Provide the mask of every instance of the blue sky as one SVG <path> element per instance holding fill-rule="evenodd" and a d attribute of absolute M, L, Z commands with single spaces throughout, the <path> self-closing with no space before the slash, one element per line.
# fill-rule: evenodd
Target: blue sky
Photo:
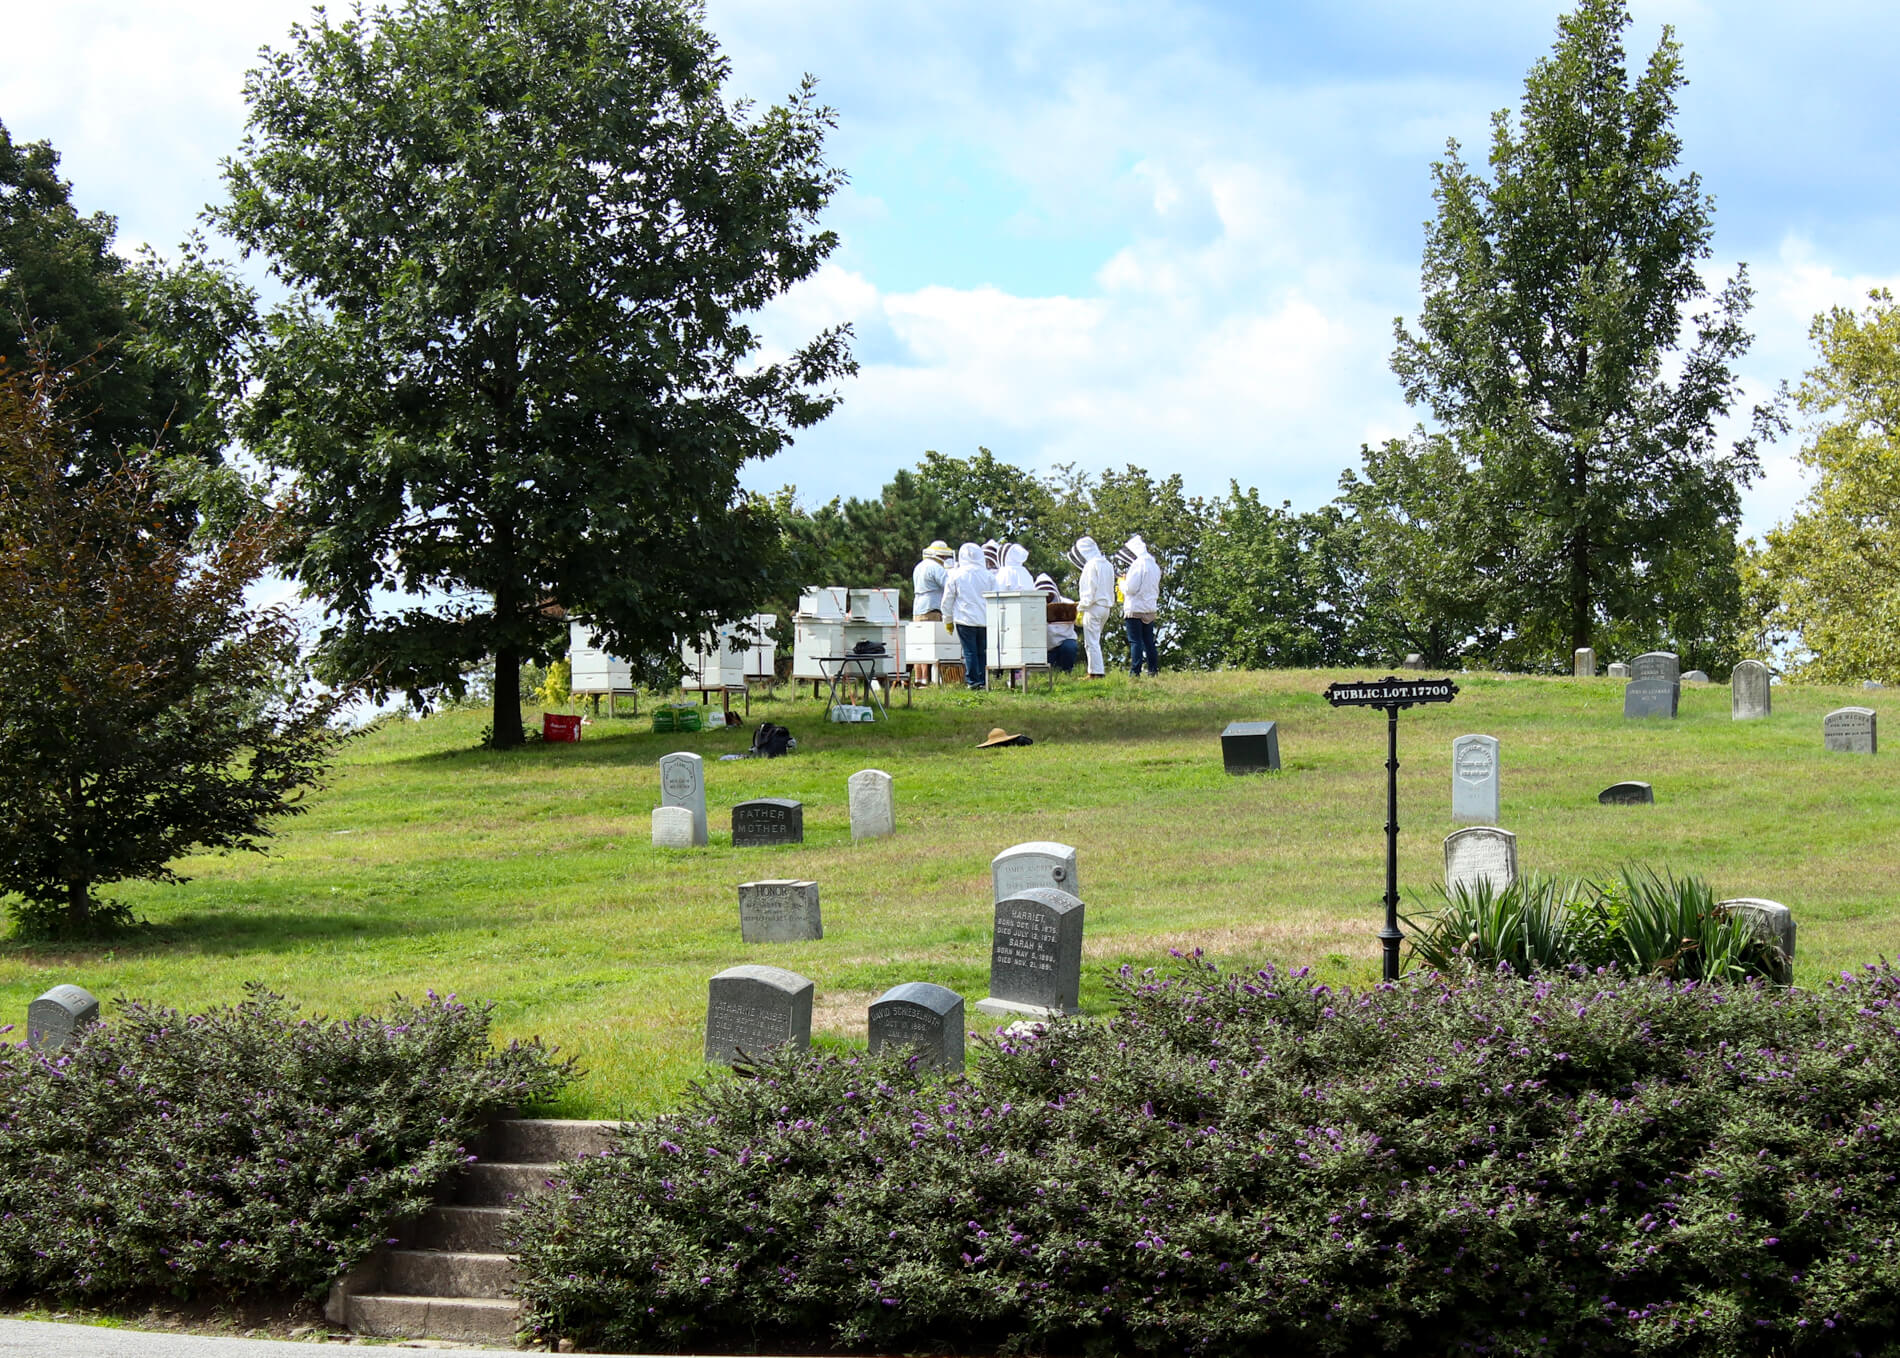
<path fill-rule="evenodd" d="M 710 0 L 707 19 L 732 56 L 734 90 L 770 102 L 811 71 L 840 119 L 831 154 L 852 178 L 828 215 L 843 244 L 821 275 L 769 309 L 764 332 L 779 349 L 836 320 L 856 325 L 862 369 L 836 416 L 750 476 L 761 489 L 793 482 L 808 499 L 871 492 L 928 448 L 966 454 L 981 445 L 1029 467 L 1142 465 L 1218 494 L 1230 478 L 1306 508 L 1329 498 L 1362 442 L 1402 432 L 1415 422 L 1386 366 L 1394 317 L 1413 314 L 1431 162 L 1454 136 L 1481 162 L 1493 110 L 1515 105 L 1526 68 L 1550 47 L 1562 4 L 1530 0 L 1290 3 L 909 3 L 903 0 Z M 1630 55 L 1640 63 L 1668 22 L 1683 44 L 1688 81 L 1678 121 L 1685 159 L 1718 203 L 1712 282 L 1747 260 L 1758 289 L 1755 348 L 1742 368 L 1753 398 L 1810 362 L 1806 331 L 1813 313 L 1900 277 L 1900 199 L 1891 62 L 1900 16 L 1875 4 L 1724 1 L 1636 4 Z M 17 139 L 52 138 L 82 206 L 116 212 L 125 240 L 171 248 L 219 189 L 217 163 L 240 138 L 243 70 L 309 9 L 301 0 L 96 0 L 83 6 L 0 0 L 10 51 L 37 56 L 0 65 L 0 118 Z M 1792 440 L 1768 452 L 1766 475 L 1746 497 L 1747 528 L 1757 533 L 1786 514 L 1802 490 Z"/>

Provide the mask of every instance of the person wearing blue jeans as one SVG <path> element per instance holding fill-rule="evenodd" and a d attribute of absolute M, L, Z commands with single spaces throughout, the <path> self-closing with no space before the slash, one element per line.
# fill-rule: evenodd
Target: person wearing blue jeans
<path fill-rule="evenodd" d="M 1137 534 L 1129 539 L 1124 549 L 1131 559 L 1123 584 L 1123 610 L 1126 632 L 1129 643 L 1132 675 L 1140 675 L 1145 658 L 1149 675 L 1158 675 L 1158 658 L 1156 646 L 1156 626 L 1160 580 L 1159 566 L 1142 538 Z"/>
<path fill-rule="evenodd" d="M 987 678 L 986 670 L 987 614 L 983 595 L 995 589 L 994 576 L 983 564 L 982 549 L 975 543 L 964 543 L 958 553 L 958 565 L 946 579 L 940 608 L 946 627 L 953 625 L 965 659 L 965 683 L 971 689 L 984 689 Z"/>
<path fill-rule="evenodd" d="M 1156 626 L 1154 620 L 1126 617 L 1125 630 L 1129 645 L 1132 675 L 1140 675 L 1145 659 L 1149 675 L 1158 675 L 1158 660 L 1156 646 Z"/>

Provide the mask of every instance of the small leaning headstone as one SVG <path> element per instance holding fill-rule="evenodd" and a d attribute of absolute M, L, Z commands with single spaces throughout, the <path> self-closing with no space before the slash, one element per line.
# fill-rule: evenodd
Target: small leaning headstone
<path fill-rule="evenodd" d="M 1424 670 L 1424 666 L 1421 653 L 1407 653 L 1402 668 L 1409 670 Z"/>
<path fill-rule="evenodd" d="M 964 1032 L 964 1002 L 961 996 L 945 987 L 925 982 L 914 982 L 897 985 L 883 993 L 868 1009 L 869 1053 L 875 1057 L 887 1047 L 912 1047 L 927 1066 L 959 1073 L 965 1067 Z"/>
<path fill-rule="evenodd" d="M 811 881 L 789 879 L 770 879 L 739 884 L 738 890 L 742 941 L 746 943 L 771 943 L 813 941 L 823 938 L 818 883 Z"/>
<path fill-rule="evenodd" d="M 1056 1013 L 1074 1013 L 1079 1005 L 1079 979 L 1085 906 L 1079 899 L 1065 891 L 1044 887 L 1024 890 L 996 903 L 989 995 L 976 1006 L 980 1012 L 1046 1017 Z"/>
<path fill-rule="evenodd" d="M 1718 910 L 1745 921 L 1753 933 L 1773 944 L 1780 956 L 1771 978 L 1778 985 L 1792 984 L 1792 960 L 1795 953 L 1796 925 L 1789 907 L 1780 903 L 1760 898 L 1734 898 L 1716 903 Z"/>
<path fill-rule="evenodd" d="M 1236 721 L 1230 723 L 1221 733 L 1221 745 L 1225 772 L 1231 775 L 1241 775 L 1282 769 L 1277 737 L 1277 723 L 1273 721 Z"/>
<path fill-rule="evenodd" d="M 1750 659 L 1739 662 L 1731 673 L 1732 707 L 1732 720 L 1744 720 L 1766 718 L 1771 715 L 1772 707 L 1769 667 L 1762 662 Z"/>
<path fill-rule="evenodd" d="M 1626 680 L 1630 678 L 1630 666 L 1623 662 L 1612 662 L 1606 670 L 1609 678 Z"/>
<path fill-rule="evenodd" d="M 57 1051 L 69 1044 L 82 1028 L 98 1021 L 100 1010 L 99 1000 L 79 985 L 64 983 L 53 987 L 29 1003 L 27 1019 L 27 1039 L 29 1048 L 40 1051 Z"/>
<path fill-rule="evenodd" d="M 658 848 L 695 848 L 694 831 L 694 817 L 690 808 L 682 806 L 660 806 L 652 811 L 652 845 Z"/>
<path fill-rule="evenodd" d="M 781 967 L 752 964 L 730 967 L 710 979 L 704 1055 L 706 1061 L 731 1064 L 742 1054 L 759 1055 L 771 1048 L 789 1044 L 801 1050 L 809 1048 L 814 984 L 808 979 Z"/>
<path fill-rule="evenodd" d="M 1684 684 L 1691 684 L 1704 685 L 1710 682 L 1708 674 L 1698 669 L 1694 669 L 1682 673 L 1680 682 Z"/>
<path fill-rule="evenodd" d="M 1624 714 L 1626 719 L 1657 717 L 1677 718 L 1680 687 L 1675 680 L 1656 678 L 1639 678 L 1630 680 L 1625 689 Z"/>
<path fill-rule="evenodd" d="M 795 800 L 780 798 L 758 798 L 736 804 L 732 809 L 732 844 L 736 847 L 757 847 L 784 844 L 799 844 L 803 842 L 803 804 Z"/>
<path fill-rule="evenodd" d="M 1454 832 L 1444 839 L 1445 879 L 1448 892 L 1459 885 L 1474 889 L 1480 882 L 1489 882 L 1495 892 L 1515 883 L 1518 873 L 1516 835 L 1495 826 L 1473 826 Z"/>
<path fill-rule="evenodd" d="M 675 752 L 662 757 L 659 761 L 662 806 L 685 806 L 693 815 L 692 846 L 706 846 L 709 842 L 703 761 L 699 755 L 688 752 Z"/>
<path fill-rule="evenodd" d="M 1598 803 L 1605 805 L 1647 805 L 1655 802 L 1651 783 L 1640 781 L 1626 781 L 1612 785 L 1598 794 Z"/>
<path fill-rule="evenodd" d="M 1079 897 L 1079 877 L 1076 848 L 1047 840 L 1017 844 L 997 855 L 992 861 L 993 900 L 998 902 L 1029 889 L 1051 887 Z"/>
<path fill-rule="evenodd" d="M 1596 669 L 1596 661 L 1594 649 L 1589 647 L 1575 649 L 1573 656 L 1573 677 L 1594 677 Z"/>
<path fill-rule="evenodd" d="M 851 776 L 846 783 L 853 840 L 892 836 L 895 831 L 894 779 L 888 773 L 874 769 L 865 769 Z"/>
<path fill-rule="evenodd" d="M 1452 818 L 1461 823 L 1494 824 L 1500 817 L 1500 764 L 1498 739 L 1487 735 L 1469 734 L 1454 739 L 1452 747 Z"/>
<path fill-rule="evenodd" d="M 1863 681 L 1862 685 L 1863 691 L 1868 691 L 1884 689 L 1886 685 L 1879 681 L 1869 679 Z"/>
<path fill-rule="evenodd" d="M 1877 754 L 1877 715 L 1873 709 L 1856 706 L 1848 706 L 1829 713 L 1824 717 L 1824 748 L 1829 751 L 1868 754 Z"/>

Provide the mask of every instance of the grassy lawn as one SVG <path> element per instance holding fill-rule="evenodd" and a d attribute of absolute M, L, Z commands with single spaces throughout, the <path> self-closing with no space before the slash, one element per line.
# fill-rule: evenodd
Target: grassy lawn
<path fill-rule="evenodd" d="M 208 856 L 180 863 L 187 885 L 120 889 L 150 928 L 105 948 L 0 948 L 0 1012 L 18 1022 L 31 998 L 59 980 L 190 1009 L 228 1001 L 255 979 L 322 1013 L 353 1011 L 430 988 L 493 1002 L 503 1036 L 539 1035 L 579 1058 L 588 1076 L 567 1095 L 566 1115 L 626 1116 L 667 1106 L 700 1067 L 706 978 L 739 961 L 775 962 L 817 982 L 816 1027 L 837 1041 L 862 1041 L 865 1005 L 890 984 L 923 978 L 957 988 L 972 1003 L 987 991 L 990 857 L 1015 842 L 1048 838 L 1077 845 L 1087 920 L 1083 1008 L 1101 1006 L 1100 970 L 1195 946 L 1231 963 L 1310 964 L 1324 980 L 1374 979 L 1383 873 L 1384 715 L 1329 708 L 1318 694 L 1337 672 L 1165 674 L 1156 682 L 1059 682 L 1054 695 L 926 693 L 886 724 L 829 726 L 811 698 L 754 703 L 752 718 L 787 724 L 804 747 L 787 760 L 717 762 L 748 745 L 748 729 L 654 736 L 642 721 L 595 722 L 578 745 L 538 746 L 504 758 L 473 749 L 488 716 L 464 711 L 387 724 L 354 742 L 308 814 L 284 825 L 271 855 Z M 1764 895 L 1792 906 L 1800 926 L 1797 981 L 1811 985 L 1900 944 L 1900 802 L 1890 756 L 1829 755 L 1822 750 L 1821 715 L 1850 702 L 1887 710 L 1885 692 L 1776 688 L 1771 720 L 1732 723 L 1726 686 L 1684 687 L 1679 721 L 1624 722 L 1620 682 L 1466 675 L 1453 705 L 1410 710 L 1401 717 L 1401 888 L 1429 898 L 1450 823 L 1450 743 L 1468 731 L 1501 739 L 1504 826 L 1517 832 L 1523 869 L 1600 875 L 1631 859 L 1705 875 L 1720 895 Z M 744 946 L 739 939 L 736 884 L 770 876 L 819 882 L 827 937 L 820 943 Z M 691 853 L 650 848 L 659 756 L 677 748 L 705 755 L 713 846 Z M 729 807 L 754 796 L 792 796 L 805 804 L 805 845 L 735 851 L 729 844 Z M 1285 771 L 1241 779 L 1222 774 L 1217 732 L 1232 719 L 1277 719 Z M 896 777 L 898 837 L 853 846 L 844 783 L 865 766 Z M 1598 807 L 1596 792 L 1627 777 L 1655 784 L 1654 808 Z M 972 749 L 996 725 L 1034 736 L 1033 748 Z"/>

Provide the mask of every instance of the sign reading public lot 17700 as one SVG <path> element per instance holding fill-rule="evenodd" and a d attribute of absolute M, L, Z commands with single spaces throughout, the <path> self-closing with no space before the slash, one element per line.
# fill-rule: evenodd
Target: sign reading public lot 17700
<path fill-rule="evenodd" d="M 1389 677 L 1383 680 L 1332 684 L 1325 691 L 1325 697 L 1334 706 L 1356 705 L 1379 707 L 1404 707 L 1420 703 L 1452 701 L 1458 692 L 1457 686 L 1448 679 L 1422 680 L 1400 680 Z"/>

